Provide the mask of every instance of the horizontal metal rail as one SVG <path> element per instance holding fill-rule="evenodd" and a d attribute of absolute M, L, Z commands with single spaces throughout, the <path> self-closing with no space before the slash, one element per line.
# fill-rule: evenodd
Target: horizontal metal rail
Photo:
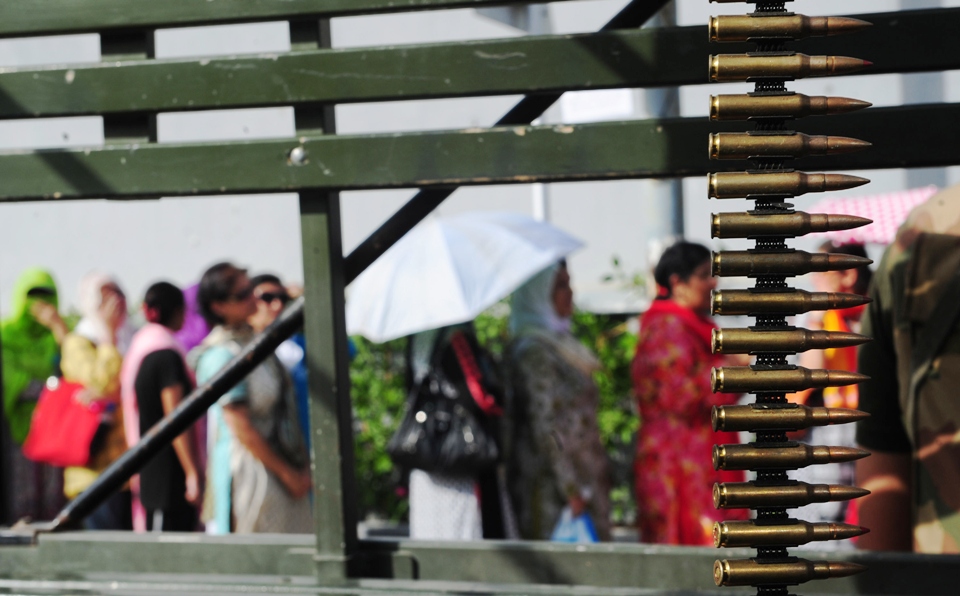
<path fill-rule="evenodd" d="M 68 199 L 99 197 L 126 198 L 296 191 L 303 189 L 374 189 L 638 178 L 679 177 L 746 168 L 742 161 L 709 162 L 705 140 L 710 132 L 738 129 L 737 123 L 712 123 L 704 119 L 667 119 L 575 125 L 517 126 L 439 132 L 354 136 L 330 136 L 224 144 L 142 145 L 0 154 L 0 201 Z M 960 104 L 931 104 L 866 110 L 855 114 L 804 121 L 802 131 L 849 136 L 877 142 L 875 147 L 859 153 L 801 160 L 797 167 L 816 170 L 874 169 L 960 165 Z"/>
<path fill-rule="evenodd" d="M 461 43 L 313 51 L 276 55 L 216 58 L 205 60 L 150 60 L 0 72 L 0 119 L 136 112 L 156 112 L 322 103 L 345 103 L 631 87 L 671 86 L 706 83 L 704 57 L 712 52 L 747 52 L 753 46 L 709 44 L 705 26 L 604 32 L 593 34 L 533 37 Z M 874 27 L 856 35 L 811 40 L 796 47 L 819 53 L 856 56 L 872 60 L 876 65 L 858 74 L 864 75 L 960 68 L 960 53 L 948 48 L 954 32 L 960 30 L 960 8 L 942 10 L 860 15 L 874 23 Z"/>
<path fill-rule="evenodd" d="M 588 545 L 510 541 L 453 542 L 362 540 L 359 547 L 360 578 L 383 578 L 383 584 L 366 579 L 362 584 L 389 594 L 434 594 L 430 582 L 444 582 L 449 594 L 494 594 L 666 596 L 717 594 L 709 570 L 718 553 L 715 549 L 645 544 L 611 543 Z M 199 535 L 143 534 L 112 532 L 73 532 L 41 537 L 36 548 L 4 548 L 0 564 L 0 583 L 18 579 L 46 583 L 32 587 L 39 593 L 49 594 L 59 587 L 69 593 L 135 593 L 130 582 L 143 582 L 142 593 L 157 594 L 176 585 L 180 593 L 231 592 L 251 593 L 270 587 L 273 593 L 317 594 L 290 580 L 313 575 L 314 539 L 306 535 L 233 535 L 220 537 Z M 929 596 L 954 596 L 960 557 L 953 555 L 924 555 L 854 551 L 831 553 L 829 557 L 869 565 L 869 573 L 803 585 L 803 594 L 853 594 Z M 72 583 L 77 581 L 120 582 L 92 591 Z M 733 556 L 750 556 L 748 549 L 736 549 Z M 355 587 L 339 594 L 357 594 Z"/>
<path fill-rule="evenodd" d="M 129 0 L 3 0 L 0 4 L 0 37 L 14 37 L 95 32 L 122 29 L 177 27 L 292 19 L 302 20 L 438 9 L 479 8 L 521 3 L 516 0 L 180 0 L 140 1 L 133 10 Z M 555 3 L 566 0 L 549 0 Z"/>
<path fill-rule="evenodd" d="M 172 111 L 318 103 L 344 103 L 487 95 L 497 95 L 600 88 L 650 86 L 672 75 L 674 61 L 656 60 L 662 36 L 650 30 L 562 36 L 524 37 L 515 39 L 396 47 L 309 51 L 286 54 L 186 60 L 150 60 L 0 72 L 0 118 L 16 118 L 126 112 Z M 703 71 L 703 53 L 696 61 Z"/>

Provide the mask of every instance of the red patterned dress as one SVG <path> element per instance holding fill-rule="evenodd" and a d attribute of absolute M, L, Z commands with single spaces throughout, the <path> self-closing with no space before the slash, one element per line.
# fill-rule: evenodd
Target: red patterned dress
<path fill-rule="evenodd" d="M 712 392 L 710 384 L 711 367 L 721 365 L 721 358 L 710 352 L 710 335 L 716 324 L 668 299 L 656 300 L 642 318 L 638 347 L 631 368 L 641 421 L 635 465 L 636 491 L 642 542 L 685 545 L 713 545 L 712 530 L 715 520 L 746 518 L 746 512 L 739 510 L 718 511 L 713 507 L 712 486 L 716 481 L 743 481 L 743 472 L 715 472 L 710 458 L 714 443 L 737 443 L 736 433 L 716 433 L 712 431 L 710 417 L 712 406 L 736 403 L 736 396 Z"/>

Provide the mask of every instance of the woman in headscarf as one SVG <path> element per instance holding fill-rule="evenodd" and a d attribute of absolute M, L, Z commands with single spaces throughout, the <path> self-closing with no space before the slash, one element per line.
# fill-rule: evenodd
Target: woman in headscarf
<path fill-rule="evenodd" d="M 494 464 L 490 469 L 477 472 L 459 470 L 429 471 L 412 468 L 409 475 L 410 537 L 414 539 L 435 540 L 462 540 L 501 539 L 507 537 L 509 522 L 502 508 L 502 484 L 499 480 L 497 468 Z M 497 423 L 502 413 L 502 387 L 478 343 L 471 322 L 421 332 L 410 336 L 408 346 L 408 391 L 418 389 L 435 367 L 462 399 L 473 401 L 477 406 L 476 419 L 490 435 L 497 438 Z"/>
<path fill-rule="evenodd" d="M 693 545 L 713 545 L 712 530 L 715 521 L 738 518 L 740 510 L 719 511 L 714 508 L 711 491 L 714 482 L 743 480 L 743 472 L 714 472 L 710 452 L 714 443 L 737 443 L 736 433 L 714 433 L 710 426 L 711 407 L 736 403 L 736 396 L 712 392 L 710 379 L 712 367 L 722 365 L 723 357 L 711 354 L 711 334 L 716 325 L 709 316 L 711 291 L 717 286 L 711 274 L 710 251 L 702 245 L 681 241 L 667 248 L 654 271 L 659 295 L 643 316 L 632 373 L 641 420 L 635 465 L 635 478 L 641 540 L 650 543 Z"/>
<path fill-rule="evenodd" d="M 185 316 L 184 296 L 180 289 L 167 282 L 158 282 L 148 287 L 143 302 L 143 311 L 147 324 L 136 333 L 123 363 L 121 376 L 122 400 L 127 443 L 131 447 L 156 424 L 174 411 L 194 387 L 193 377 L 186 365 L 184 350 L 174 334 L 182 326 Z M 189 532 L 196 529 L 198 519 L 197 510 L 201 497 L 201 470 L 195 439 L 196 432 L 187 431 L 179 436 L 146 464 L 134 480 L 134 529 L 140 530 Z"/>
<path fill-rule="evenodd" d="M 16 282 L 10 304 L 10 317 L 3 322 L 0 337 L 2 344 L 2 364 L 4 411 L 6 422 L 3 426 L 4 473 L 4 523 L 11 524 L 25 517 L 50 520 L 64 504 L 62 469 L 32 462 L 23 456 L 21 449 L 29 430 L 34 407 L 48 377 L 56 375 L 60 356 L 60 345 L 67 333 L 67 327 L 58 313 L 58 292 L 52 276 L 42 269 L 32 268 L 23 272 Z"/>
<path fill-rule="evenodd" d="M 81 278 L 79 299 L 82 317 L 73 332 L 64 339 L 61 366 L 64 380 L 82 384 L 86 390 L 85 399 L 103 401 L 111 404 L 91 445 L 91 456 L 87 466 L 66 468 L 64 491 L 68 498 L 73 498 L 88 487 L 104 469 L 127 449 L 120 404 L 120 375 L 123 357 L 129 347 L 134 331 L 127 321 L 127 305 L 125 295 L 114 278 L 102 272 L 94 271 Z M 106 501 L 84 520 L 84 527 L 93 530 L 128 530 L 132 528 L 130 491 L 126 487 Z"/>
<path fill-rule="evenodd" d="M 601 442 L 597 420 L 599 392 L 592 375 L 601 367 L 596 357 L 570 333 L 574 297 L 565 262 L 560 262 L 539 273 L 515 292 L 511 302 L 510 328 L 515 337 L 509 346 L 504 359 L 514 396 L 504 420 L 511 427 L 508 436 L 508 484 L 516 511 L 521 537 L 528 539 L 549 539 L 565 506 L 576 516 L 585 511 L 589 513 L 601 541 L 610 538 L 609 462 Z"/>
<path fill-rule="evenodd" d="M 284 533 L 308 533 L 313 531 L 311 508 L 308 494 L 311 488 L 308 456 L 297 418 L 297 407 L 292 382 L 278 359 L 272 355 L 228 392 L 210 409 L 211 431 L 203 517 L 209 532 L 218 534 L 263 532 Z M 201 279 L 198 294 L 201 313 L 213 329 L 203 342 L 189 356 L 196 364 L 197 382 L 206 383 L 232 360 L 254 336 L 247 319 L 257 311 L 247 271 L 228 263 L 220 263 L 207 270 Z"/>

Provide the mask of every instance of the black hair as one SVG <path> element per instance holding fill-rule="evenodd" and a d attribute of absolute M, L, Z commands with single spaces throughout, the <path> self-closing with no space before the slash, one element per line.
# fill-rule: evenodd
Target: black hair
<path fill-rule="evenodd" d="M 148 312 L 147 317 L 150 322 L 169 327 L 177 315 L 184 311 L 185 301 L 183 293 L 177 286 L 165 281 L 152 284 L 146 291 L 143 302 Z"/>
<path fill-rule="evenodd" d="M 839 246 L 828 240 L 819 247 L 819 251 L 834 254 L 842 254 L 867 258 L 868 256 L 864 245 L 857 243 L 844 244 Z M 857 294 L 866 295 L 873 277 L 873 273 L 868 264 L 856 268 L 857 275 L 857 279 L 852 288 L 852 291 Z"/>
<path fill-rule="evenodd" d="M 663 253 L 654 270 L 654 279 L 659 286 L 666 289 L 668 293 L 665 297 L 669 297 L 671 275 L 677 275 L 683 281 L 688 280 L 694 271 L 704 263 L 709 261 L 711 257 L 710 249 L 700 244 L 680 240 L 669 247 Z"/>
<path fill-rule="evenodd" d="M 234 286 L 238 277 L 246 273 L 246 270 L 239 268 L 228 262 L 223 262 L 214 265 L 207 269 L 200 280 L 197 293 L 197 300 L 201 316 L 211 328 L 224 323 L 223 319 L 213 311 L 212 305 L 217 302 L 223 302 L 229 300 L 232 294 Z"/>
<path fill-rule="evenodd" d="M 276 284 L 281 287 L 284 287 L 278 276 L 270 273 L 264 273 L 252 277 L 250 280 L 250 287 L 255 288 L 260 285 L 266 283 Z"/>

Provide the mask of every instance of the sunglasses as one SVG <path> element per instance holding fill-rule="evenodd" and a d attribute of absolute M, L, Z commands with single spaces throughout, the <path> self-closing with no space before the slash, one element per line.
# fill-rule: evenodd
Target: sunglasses
<path fill-rule="evenodd" d="M 42 287 L 35 287 L 28 290 L 27 295 L 29 297 L 41 298 L 46 297 L 52 297 L 56 295 L 56 293 L 53 289 Z"/>
<path fill-rule="evenodd" d="M 256 298 L 259 300 L 267 304 L 271 304 L 275 301 L 279 300 L 283 306 L 289 302 L 290 298 L 288 294 L 284 292 L 263 292 Z"/>

